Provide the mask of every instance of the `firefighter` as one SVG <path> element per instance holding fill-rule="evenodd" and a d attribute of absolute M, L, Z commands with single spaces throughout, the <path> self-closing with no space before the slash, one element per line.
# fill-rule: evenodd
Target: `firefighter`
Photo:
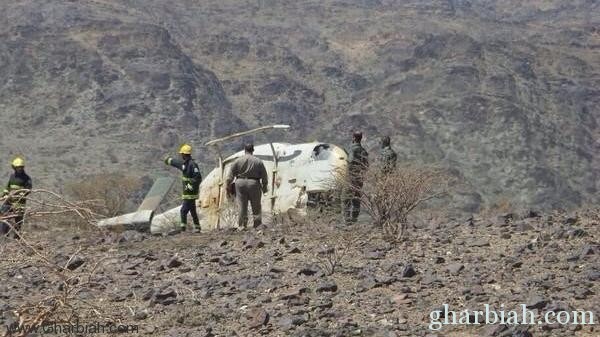
<path fill-rule="evenodd" d="M 254 229 L 262 224 L 261 209 L 261 195 L 267 193 L 268 185 L 268 177 L 266 169 L 262 161 L 253 155 L 254 149 L 253 144 L 249 143 L 244 146 L 245 154 L 237 159 L 232 165 L 227 178 L 228 191 L 234 190 L 229 186 L 234 183 L 235 194 L 239 209 L 238 228 L 246 228 L 248 220 L 248 202 L 250 202 L 253 215 L 253 223 Z"/>
<path fill-rule="evenodd" d="M 5 188 L 2 193 L 2 197 L 6 200 L 5 201 L 1 208 L 0 213 L 8 213 L 6 212 L 14 213 L 15 217 L 14 227 L 17 232 L 19 232 L 24 220 L 26 201 L 26 197 L 32 188 L 31 178 L 25 173 L 25 163 L 24 159 L 20 157 L 16 157 L 12 162 L 11 165 L 14 171 L 11 175 Z"/>
<path fill-rule="evenodd" d="M 187 226 L 187 214 L 190 213 L 193 221 L 193 232 L 198 233 L 201 229 L 196 208 L 196 201 L 199 196 L 199 186 L 202 180 L 201 174 L 198 165 L 192 158 L 192 146 L 185 144 L 180 147 L 181 160 L 169 157 L 165 158 L 165 163 L 182 171 L 182 183 L 183 187 L 182 200 L 182 204 L 180 212 L 180 228 L 175 232 L 182 232 L 186 230 Z"/>

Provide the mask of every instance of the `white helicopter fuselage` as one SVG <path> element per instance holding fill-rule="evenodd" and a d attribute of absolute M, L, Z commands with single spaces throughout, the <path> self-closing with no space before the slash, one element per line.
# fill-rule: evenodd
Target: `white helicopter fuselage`
<path fill-rule="evenodd" d="M 265 166 L 269 177 L 268 192 L 262 196 L 262 207 L 263 219 L 271 219 L 270 215 L 282 215 L 294 210 L 301 214 L 305 213 L 309 193 L 326 192 L 331 189 L 331 183 L 336 172 L 347 169 L 347 154 L 342 148 L 332 144 L 313 142 L 300 144 L 278 143 L 264 144 L 255 146 L 254 155 L 261 159 Z M 203 231 L 237 226 L 237 209 L 235 200 L 227 196 L 225 182 L 232 163 L 245 152 L 240 151 L 224 159 L 220 165 L 211 171 L 203 180 L 200 186 L 200 196 L 196 204 L 197 209 Z M 179 223 L 179 206 L 153 217 L 150 228 L 152 233 L 163 233 L 174 229 Z"/>

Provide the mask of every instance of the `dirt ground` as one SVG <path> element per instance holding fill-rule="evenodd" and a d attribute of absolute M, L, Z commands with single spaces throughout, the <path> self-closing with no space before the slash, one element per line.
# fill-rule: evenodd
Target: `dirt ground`
<path fill-rule="evenodd" d="M 162 336 L 519 336 L 595 336 L 599 335 L 600 291 L 599 228 L 596 215 L 584 214 L 505 215 L 496 217 L 425 222 L 411 229 L 407 240 L 397 243 L 385 241 L 379 229 L 364 223 L 342 228 L 313 224 L 286 224 L 242 231 L 229 230 L 198 234 L 183 234 L 161 237 L 132 231 L 120 233 L 26 226 L 22 243 L 3 238 L 0 250 L 0 334 L 9 335 L 7 327 L 68 322 L 85 325 L 110 323 L 135 326 L 136 331 L 125 335 Z M 496 324 L 444 325 L 438 331 L 430 329 L 432 311 L 442 309 L 445 303 L 452 311 L 483 310 L 485 303 L 496 309 L 519 310 L 522 303 L 534 312 L 586 310 L 593 312 L 596 325 L 506 325 Z M 86 333 L 73 335 L 115 335 L 106 333 Z"/>

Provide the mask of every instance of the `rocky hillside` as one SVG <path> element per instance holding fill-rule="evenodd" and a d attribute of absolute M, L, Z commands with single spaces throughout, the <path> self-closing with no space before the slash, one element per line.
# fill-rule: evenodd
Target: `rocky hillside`
<path fill-rule="evenodd" d="M 471 0 L 399 1 L 375 0 L 278 1 L 192 0 L 51 1 L 11 0 L 0 3 L 0 119 L 4 128 L 0 136 L 0 160 L 6 162 L 15 153 L 26 154 L 38 185 L 59 186 L 86 173 L 118 171 L 149 175 L 165 172 L 159 160 L 183 141 L 192 141 L 206 171 L 213 165 L 211 152 L 199 145 L 215 136 L 267 123 L 288 123 L 294 125 L 290 135 L 275 134 L 274 138 L 295 141 L 319 139 L 345 145 L 352 128 L 365 130 L 368 148 L 376 152 L 378 134 L 390 134 L 401 160 L 439 164 L 450 168 L 465 181 L 453 204 L 466 211 L 478 211 L 481 205 L 506 200 L 522 206 L 566 207 L 598 201 L 600 89 L 600 3 L 592 0 L 559 1 Z"/>
<path fill-rule="evenodd" d="M 547 337 L 598 337 L 598 316 L 600 312 L 599 215 L 531 214 L 524 216 L 508 215 L 459 221 L 428 221 L 411 232 L 407 242 L 393 244 L 381 238 L 381 231 L 363 223 L 348 229 L 331 228 L 323 224 L 312 226 L 288 224 L 239 232 L 220 231 L 197 235 L 153 237 L 137 232 L 111 233 L 62 231 L 54 226 L 48 231 L 29 226 L 25 235 L 27 246 L 14 241 L 0 242 L 4 258 L 0 260 L 0 333 L 20 320 L 13 312 L 20 311 L 25 322 L 55 305 L 47 319 L 50 323 L 73 314 L 81 324 L 110 322 L 138 326 L 138 336 L 202 337 L 250 336 L 341 337 L 354 336 L 377 337 Z M 551 311 L 584 310 L 594 312 L 596 325 L 447 325 L 436 331 L 430 329 L 430 313 L 448 304 L 453 311 L 481 310 L 487 302 L 495 310 L 520 310 L 522 303 L 538 315 Z M 29 312 L 21 310 L 33 304 Z"/>

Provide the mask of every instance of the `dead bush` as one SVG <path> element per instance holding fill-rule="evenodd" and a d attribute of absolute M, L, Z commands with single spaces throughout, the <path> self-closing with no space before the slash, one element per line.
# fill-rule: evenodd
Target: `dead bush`
<path fill-rule="evenodd" d="M 25 287 L 18 278 L 9 277 L 4 274 L 19 271 L 23 265 L 27 268 L 31 277 L 42 279 L 48 283 L 56 285 L 52 290 L 40 292 L 33 292 L 24 296 L 19 306 L 12 310 L 12 315 L 17 318 L 11 326 L 6 326 L 5 336 L 25 337 L 49 324 L 72 324 L 89 319 L 99 321 L 114 322 L 118 318 L 106 313 L 96 299 L 102 298 L 106 292 L 106 288 L 96 283 L 97 271 L 103 268 L 105 264 L 110 264 L 104 259 L 75 268 L 81 261 L 89 261 L 80 247 L 69 256 L 64 256 L 65 260 L 60 263 L 55 262 L 56 252 L 46 249 L 42 251 L 36 248 L 36 244 L 29 243 L 25 238 L 16 241 L 19 246 L 11 248 L 12 259 L 0 262 L 2 278 L 10 285 L 15 288 L 21 288 Z"/>
<path fill-rule="evenodd" d="M 114 173 L 100 174 L 88 176 L 82 181 L 71 183 L 66 186 L 66 192 L 76 200 L 100 200 L 101 202 L 96 205 L 93 211 L 107 217 L 112 217 L 126 212 L 132 197 L 142 186 L 142 182 L 140 178 Z"/>
<path fill-rule="evenodd" d="M 407 233 L 408 216 L 419 206 L 429 200 L 440 197 L 448 192 L 452 178 L 441 169 L 433 167 L 409 165 L 399 167 L 389 172 L 384 172 L 380 166 L 376 164 L 363 169 L 362 180 L 362 186 L 358 183 L 361 179 L 349 177 L 346 172 L 337 172 L 333 180 L 334 190 L 339 191 L 342 200 L 353 195 L 360 199 L 361 209 L 371 217 L 375 225 L 382 229 L 386 238 L 395 241 L 404 239 Z"/>
<path fill-rule="evenodd" d="M 99 200 L 85 200 L 71 201 L 59 194 L 52 191 L 41 189 L 34 189 L 32 190 L 20 190 L 12 192 L 17 193 L 27 191 L 27 206 L 24 213 L 25 223 L 30 223 L 38 225 L 42 223 L 54 225 L 65 222 L 73 224 L 79 224 L 87 227 L 94 226 L 102 216 L 93 210 L 99 206 Z M 9 227 L 13 226 L 14 219 L 17 215 L 15 212 L 9 211 L 4 213 L 0 213 L 0 221 Z"/>
<path fill-rule="evenodd" d="M 95 302 L 89 299 L 93 296 L 100 298 L 107 288 L 100 289 L 95 281 L 97 271 L 105 260 L 95 261 L 94 265 L 85 263 L 91 259 L 85 257 L 80 247 L 68 256 L 58 254 L 52 251 L 52 245 L 43 245 L 44 249 L 39 249 L 40 242 L 31 243 L 26 235 L 20 232 L 17 240 L 10 244 L 11 249 L 3 252 L 12 258 L 0 260 L 0 278 L 9 283 L 9 288 L 22 289 L 26 287 L 22 282 L 28 282 L 26 277 L 13 277 L 15 273 L 27 270 L 28 276 L 58 286 L 47 291 L 29 293 L 21 301 L 21 305 L 11 312 L 17 319 L 10 327 L 6 326 L 5 336 L 27 336 L 49 322 L 70 324 L 91 317 L 112 321 Z M 93 225 L 99 216 L 88 208 L 95 203 L 89 201 L 68 201 L 59 194 L 46 190 L 36 189 L 28 191 L 27 199 L 28 205 L 25 214 L 26 219 L 46 219 L 64 215 L 79 219 L 83 222 Z M 13 214 L 0 215 L 0 220 L 10 220 Z M 15 231 L 12 222 L 6 221 L 11 231 Z"/>
<path fill-rule="evenodd" d="M 356 249 L 360 241 L 369 241 L 370 239 L 361 236 L 353 231 L 338 231 L 328 235 L 326 239 L 321 243 L 320 248 L 316 253 L 317 264 L 325 275 L 333 275 L 342 264 L 347 255 L 351 254 Z"/>

